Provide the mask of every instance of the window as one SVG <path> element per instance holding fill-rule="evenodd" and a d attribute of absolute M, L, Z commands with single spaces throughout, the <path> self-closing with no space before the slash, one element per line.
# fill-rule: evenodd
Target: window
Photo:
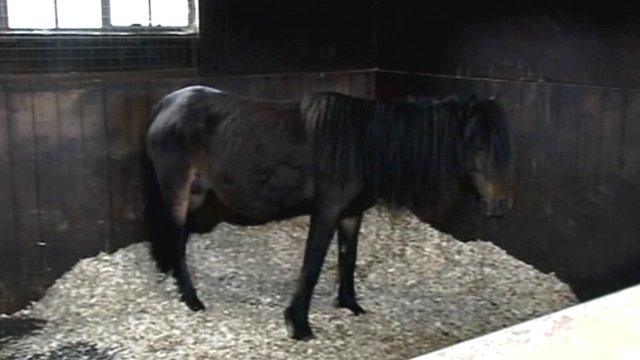
<path fill-rule="evenodd" d="M 56 33 L 120 33 L 169 32 L 192 33 L 196 32 L 197 26 L 196 6 L 197 0 L 0 0 L 0 32 L 11 33 L 39 32 Z"/>

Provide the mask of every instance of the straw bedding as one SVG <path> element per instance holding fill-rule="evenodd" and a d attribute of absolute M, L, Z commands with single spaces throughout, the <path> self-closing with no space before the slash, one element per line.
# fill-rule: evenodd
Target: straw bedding
<path fill-rule="evenodd" d="M 336 248 L 331 249 L 313 298 L 310 319 L 316 338 L 308 342 L 297 342 L 287 338 L 282 313 L 291 295 L 301 261 L 308 224 L 308 218 L 298 218 L 255 227 L 220 226 L 212 233 L 191 238 L 188 249 L 188 261 L 200 297 L 207 307 L 206 312 L 192 313 L 180 302 L 173 278 L 157 274 L 145 243 L 134 244 L 111 254 L 102 253 L 95 257 L 82 260 L 51 287 L 44 298 L 11 318 L 45 319 L 43 328 L 29 335 L 0 344 L 0 358 L 29 359 L 316 359 L 402 359 L 409 358 L 572 305 L 576 300 L 569 287 L 551 274 L 544 274 L 485 241 L 461 242 L 428 226 L 406 213 L 391 213 L 381 207 L 367 211 L 361 232 L 356 283 L 361 305 L 370 312 L 357 317 L 331 306 L 335 296 Z"/>

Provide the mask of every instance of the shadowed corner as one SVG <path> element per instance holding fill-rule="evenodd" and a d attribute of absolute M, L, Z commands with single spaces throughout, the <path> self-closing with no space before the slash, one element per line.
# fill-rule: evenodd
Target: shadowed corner
<path fill-rule="evenodd" d="M 6 343 L 17 340 L 43 328 L 46 323 L 45 320 L 26 317 L 0 317 L 0 348 Z"/>

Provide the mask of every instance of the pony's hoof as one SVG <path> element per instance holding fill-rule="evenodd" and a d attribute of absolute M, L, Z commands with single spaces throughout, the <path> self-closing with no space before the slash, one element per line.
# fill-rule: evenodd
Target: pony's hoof
<path fill-rule="evenodd" d="M 292 333 L 290 337 L 295 340 L 302 341 L 309 341 L 315 338 L 315 337 L 311 330 L 310 329 L 306 331 L 294 332 Z"/>
<path fill-rule="evenodd" d="M 359 305 L 355 299 L 343 299 L 337 298 L 334 303 L 335 307 L 340 308 L 345 308 L 349 310 L 356 316 L 363 314 L 366 314 L 366 311 Z"/>
<path fill-rule="evenodd" d="M 182 301 L 186 304 L 189 309 L 195 312 L 196 311 L 201 311 L 205 310 L 205 307 L 203 303 L 196 297 L 186 297 L 182 296 Z"/>
<path fill-rule="evenodd" d="M 293 311 L 290 307 L 285 310 L 285 323 L 290 338 L 301 341 L 308 341 L 314 338 L 313 333 L 307 321 L 294 321 Z"/>

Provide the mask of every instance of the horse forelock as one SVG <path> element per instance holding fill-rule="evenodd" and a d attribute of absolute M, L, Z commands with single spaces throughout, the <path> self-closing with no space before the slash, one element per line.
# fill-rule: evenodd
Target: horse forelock
<path fill-rule="evenodd" d="M 492 99 L 480 102 L 476 105 L 477 109 L 476 114 L 478 118 L 476 122 L 477 130 L 484 140 L 488 145 L 493 156 L 494 160 L 496 166 L 507 166 L 511 164 L 513 156 L 511 131 L 505 117 L 503 109 L 496 100 Z"/>

